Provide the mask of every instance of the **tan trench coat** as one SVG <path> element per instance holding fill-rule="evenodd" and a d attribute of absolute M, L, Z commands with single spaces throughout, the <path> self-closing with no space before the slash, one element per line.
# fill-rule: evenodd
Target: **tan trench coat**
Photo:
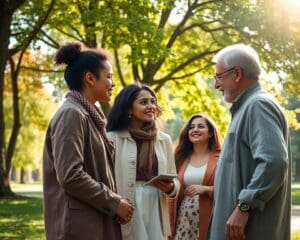
<path fill-rule="evenodd" d="M 89 240 L 116 239 L 121 239 L 121 233 L 120 226 L 113 219 L 114 212 L 120 201 L 120 196 L 114 193 L 115 189 L 112 158 L 107 154 L 101 137 L 97 129 L 87 111 L 76 100 L 68 98 L 59 109 L 54 116 L 50 123 L 47 131 L 44 149 L 43 164 L 44 196 L 44 212 L 45 218 L 46 238 L 50 240 L 81 239 Z"/>

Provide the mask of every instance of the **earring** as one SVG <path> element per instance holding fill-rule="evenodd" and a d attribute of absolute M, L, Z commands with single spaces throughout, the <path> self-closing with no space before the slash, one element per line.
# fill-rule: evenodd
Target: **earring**
<path fill-rule="evenodd" d="M 128 118 L 131 119 L 132 117 L 132 115 L 130 114 L 128 114 Z"/>

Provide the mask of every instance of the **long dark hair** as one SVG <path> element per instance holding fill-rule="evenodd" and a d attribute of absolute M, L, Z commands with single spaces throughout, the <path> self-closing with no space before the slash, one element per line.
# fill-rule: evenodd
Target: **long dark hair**
<path fill-rule="evenodd" d="M 157 99 L 155 94 L 153 90 L 148 86 L 146 85 L 137 84 L 133 84 L 127 86 L 120 91 L 115 100 L 111 110 L 109 114 L 108 119 L 107 130 L 110 131 L 114 131 L 128 129 L 130 122 L 129 114 L 129 110 L 132 108 L 134 100 L 136 99 L 139 93 L 143 90 L 145 90 L 149 92 L 156 101 L 157 113 L 158 117 L 161 113 L 161 109 L 157 103 Z"/>
<path fill-rule="evenodd" d="M 208 116 L 204 114 L 200 113 L 196 114 L 195 114 L 190 118 L 181 131 L 178 139 L 178 143 L 176 147 L 175 148 L 175 161 L 177 170 L 180 168 L 181 164 L 185 161 L 188 156 L 192 154 L 193 150 L 193 144 L 190 142 L 188 134 L 191 123 L 195 118 L 200 118 L 204 119 L 208 127 L 208 131 L 212 136 L 213 137 L 209 138 L 208 147 L 210 152 L 219 152 L 221 149 L 222 138 L 216 125 L 212 119 Z"/>
<path fill-rule="evenodd" d="M 85 72 L 90 72 L 97 78 L 99 78 L 100 69 L 104 69 L 108 67 L 105 61 L 109 60 L 110 56 L 106 50 L 100 48 L 94 49 L 90 49 L 82 50 L 82 46 L 77 43 L 68 43 L 62 46 L 61 46 L 57 53 L 56 52 L 55 61 L 57 65 L 64 64 L 68 65 L 65 69 L 64 76 L 66 82 L 70 90 L 82 91 L 83 85 L 83 77 Z"/>

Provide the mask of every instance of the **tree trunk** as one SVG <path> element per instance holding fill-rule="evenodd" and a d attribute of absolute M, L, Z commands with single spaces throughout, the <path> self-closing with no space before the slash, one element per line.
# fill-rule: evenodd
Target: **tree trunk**
<path fill-rule="evenodd" d="M 6 173 L 6 156 L 5 135 L 4 112 L 4 83 L 5 69 L 6 65 L 9 55 L 9 48 L 10 27 L 12 19 L 13 11 L 9 10 L 9 7 L 7 1 L 1 1 L 0 4 L 0 54 L 0 112 L 0 197 L 9 195 L 13 195 L 13 194 L 9 185 L 9 177 Z"/>
<path fill-rule="evenodd" d="M 0 5 L 0 69 L 0 196 L 10 195 L 14 195 L 11 190 L 9 184 L 9 175 L 18 134 L 21 126 L 20 124 L 19 109 L 18 86 L 17 79 L 23 54 L 31 42 L 36 36 L 45 22 L 53 8 L 55 0 L 52 0 L 44 16 L 36 23 L 34 28 L 29 35 L 20 45 L 12 50 L 9 49 L 10 27 L 12 23 L 12 17 L 14 13 L 26 0 L 8 0 L 4 1 L 0 0 Z M 9 58 L 12 68 L 12 79 L 13 99 L 14 119 L 14 123 L 7 150 L 5 144 L 6 143 L 5 134 L 3 98 L 4 88 L 4 82 L 5 68 Z M 21 53 L 17 64 L 15 68 L 12 56 L 21 50 Z"/>
<path fill-rule="evenodd" d="M 9 59 L 11 74 L 11 81 L 13 97 L 13 126 L 7 149 L 6 160 L 6 173 L 9 177 L 12 164 L 13 156 L 15 149 L 17 141 L 17 138 L 21 127 L 20 118 L 19 103 L 19 99 L 18 78 L 20 62 L 22 61 L 23 53 L 24 55 L 25 50 L 23 50 L 20 55 L 17 66 L 15 65 L 14 60 L 11 56 Z"/>
<path fill-rule="evenodd" d="M 20 172 L 20 183 L 23 184 L 25 183 L 25 171 L 23 167 L 21 167 Z"/>
<path fill-rule="evenodd" d="M 3 169 L 0 169 L 0 200 L 3 197 L 9 197 L 14 196 L 16 195 L 12 192 L 9 182 L 9 177 L 5 174 L 6 173 L 1 170 Z"/>
<path fill-rule="evenodd" d="M 10 179 L 10 181 L 16 182 L 17 177 L 16 172 L 16 170 L 14 166 L 13 166 L 11 170 Z"/>

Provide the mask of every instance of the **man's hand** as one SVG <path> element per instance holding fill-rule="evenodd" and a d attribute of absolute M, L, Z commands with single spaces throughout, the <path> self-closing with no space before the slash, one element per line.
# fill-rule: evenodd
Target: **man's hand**
<path fill-rule="evenodd" d="M 249 212 L 243 212 L 237 207 L 236 207 L 228 220 L 226 224 L 225 231 L 225 233 L 228 239 L 231 240 L 241 240 L 245 239 L 245 232 L 244 234 L 245 227 L 248 221 L 249 216 Z"/>
<path fill-rule="evenodd" d="M 121 199 L 121 200 L 118 207 L 117 206 L 116 212 L 117 216 L 116 219 L 119 224 L 124 224 L 128 223 L 131 219 L 134 211 L 134 207 L 129 201 L 125 199 Z"/>

